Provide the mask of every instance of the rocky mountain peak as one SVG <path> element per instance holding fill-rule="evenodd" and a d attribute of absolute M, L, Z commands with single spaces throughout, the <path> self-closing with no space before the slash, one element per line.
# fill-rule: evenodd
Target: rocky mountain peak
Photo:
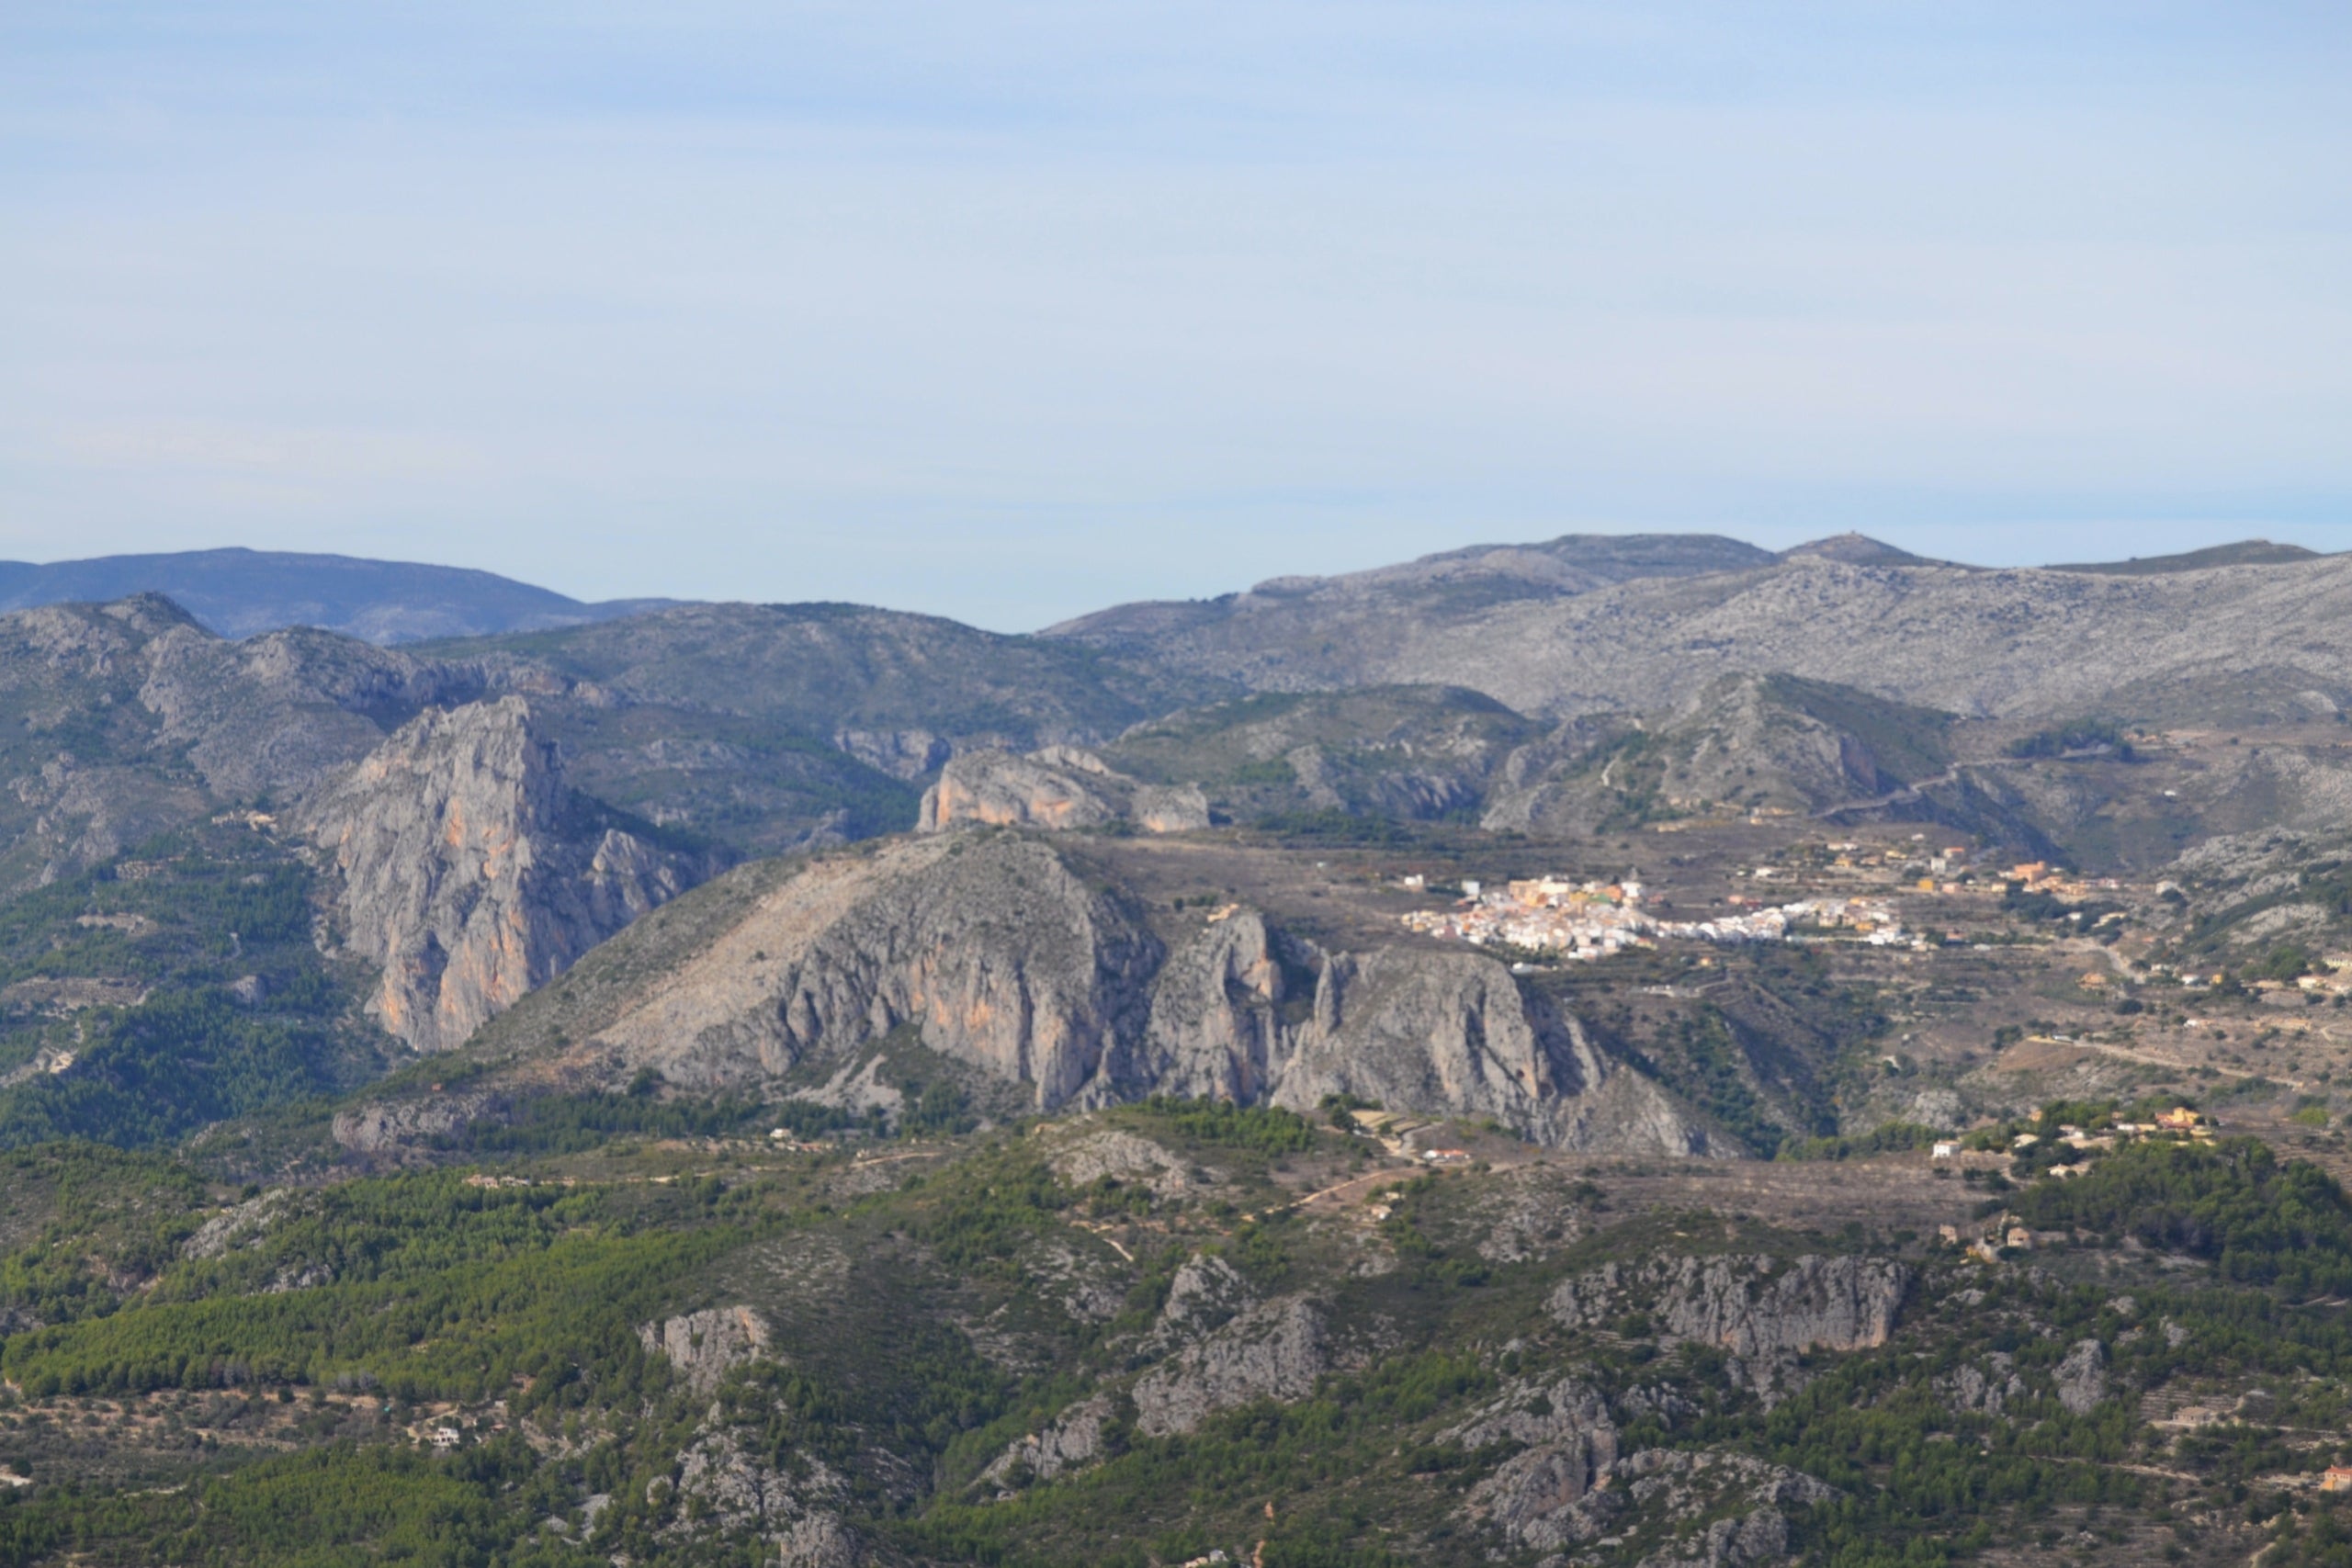
<path fill-rule="evenodd" d="M 333 861 L 349 945 L 383 967 L 370 1009 L 388 1031 L 423 1051 L 459 1044 L 488 1018 L 569 966 L 582 953 L 695 880 L 695 867 L 583 809 L 565 784 L 556 748 L 535 734 L 526 701 L 512 696 L 423 713 L 303 807 L 300 826 Z"/>

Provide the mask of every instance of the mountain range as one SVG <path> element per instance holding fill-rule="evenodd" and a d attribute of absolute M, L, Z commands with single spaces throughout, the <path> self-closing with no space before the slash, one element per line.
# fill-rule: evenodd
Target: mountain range
<path fill-rule="evenodd" d="M 0 1563 L 1071 1565 L 1152 1568 L 1735 1568 L 2341 1561 L 2329 1471 L 2352 1407 L 2352 561 L 2251 541 L 2179 558 L 2024 570 L 1936 563 L 1849 535 L 1778 554 L 1709 536 L 1573 536 L 1101 613 L 1024 637 L 857 604 L 581 604 L 479 573 L 229 551 L 28 569 L 0 630 Z"/>
<path fill-rule="evenodd" d="M 318 627 L 379 644 L 560 626 L 638 613 L 669 602 L 650 598 L 590 604 L 484 571 L 330 555 L 230 547 L 199 551 L 114 556 L 48 563 L 0 562 L 0 613 L 61 603 L 106 602 L 147 592 L 166 595 L 209 629 L 231 638 L 296 626 Z"/>

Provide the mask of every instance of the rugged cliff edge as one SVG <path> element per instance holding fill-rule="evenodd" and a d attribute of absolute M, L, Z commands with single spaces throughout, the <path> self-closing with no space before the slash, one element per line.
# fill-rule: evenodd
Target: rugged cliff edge
<path fill-rule="evenodd" d="M 1206 797 L 1196 785 L 1151 785 L 1115 772 L 1091 752 L 1069 746 L 1052 746 L 1024 756 L 1001 750 L 978 750 L 953 758 L 922 797 L 918 829 L 928 833 L 965 825 L 1035 827 L 1054 829 L 1098 827 L 1122 821 L 1148 832 L 1177 832 L 1206 828 L 1211 823 Z"/>
<path fill-rule="evenodd" d="M 567 789 L 554 749 L 533 734 L 526 703 L 508 697 L 419 716 L 302 807 L 297 825 L 327 856 L 340 880 L 339 900 L 346 943 L 384 971 L 369 1010 L 388 1031 L 421 1051 L 458 1045 L 489 1018 L 570 966 L 582 953 L 695 881 L 698 867 L 606 822 Z"/>
<path fill-rule="evenodd" d="M 1037 1110 L 1114 1104 L 1160 1092 L 1312 1110 L 1330 1094 L 1351 1094 L 1401 1111 L 1487 1117 L 1549 1146 L 1679 1156 L 1711 1153 L 1708 1134 L 1654 1084 L 1598 1052 L 1580 1027 L 1484 955 L 1416 947 L 1335 950 L 1283 931 L 1261 912 L 1232 907 L 1170 937 L 1155 929 L 1136 897 L 1043 834 L 956 834 L 899 839 L 805 861 L 744 868 L 626 932 L 487 1032 L 476 1049 L 519 1077 L 616 1086 L 650 1070 L 681 1091 L 775 1090 L 843 1066 L 896 1031 L 1020 1090 Z"/>

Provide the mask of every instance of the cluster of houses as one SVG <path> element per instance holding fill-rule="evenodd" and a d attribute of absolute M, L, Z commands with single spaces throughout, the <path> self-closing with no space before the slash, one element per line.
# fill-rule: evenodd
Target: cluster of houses
<path fill-rule="evenodd" d="M 2150 1122 L 2119 1122 L 2095 1132 L 2071 1123 L 2061 1123 L 2054 1137 L 2058 1143 L 2078 1151 L 2112 1149 L 2120 1142 L 2136 1141 L 2156 1135 L 2186 1136 L 2200 1142 L 2215 1137 L 2214 1128 L 2204 1115 L 2188 1107 L 2177 1107 L 2161 1111 Z M 1960 1159 L 1964 1145 L 1957 1139 L 1934 1142 L 1930 1148 L 1931 1161 Z M 2041 1134 L 2020 1132 L 2010 1138 L 2011 1154 L 2022 1154 L 2043 1142 Z M 2051 1174 L 2063 1178 L 2080 1174 L 2086 1167 L 2077 1164 L 2052 1166 Z"/>
<path fill-rule="evenodd" d="M 1410 911 L 1401 918 L 1408 930 L 1479 946 L 1495 942 L 1589 961 L 1669 938 L 1730 944 L 1785 940 L 1799 923 L 1825 931 L 1847 931 L 1877 946 L 1912 942 L 1894 909 L 1883 901 L 1838 898 L 1803 900 L 1695 920 L 1666 920 L 1641 909 L 1642 886 L 1633 881 L 1606 884 L 1546 877 L 1511 881 L 1499 889 L 1487 889 L 1476 880 L 1463 883 L 1464 897 L 1451 909 Z"/>
<path fill-rule="evenodd" d="M 1652 945 L 1650 932 L 1656 923 L 1640 910 L 1641 884 L 1577 882 L 1549 876 L 1512 881 L 1500 889 L 1487 889 L 1476 879 L 1463 883 L 1464 897 L 1452 909 L 1410 911 L 1401 918 L 1408 930 L 1479 946 L 1496 942 L 1589 961 L 1634 947 Z"/>
<path fill-rule="evenodd" d="M 2019 884 L 2027 893 L 2048 895 L 2064 903 L 2076 904 L 2086 902 L 2100 893 L 2119 891 L 2123 885 L 2116 878 L 2074 878 L 2042 862 L 2032 862 L 2012 865 L 2004 874 L 2004 880 Z"/>

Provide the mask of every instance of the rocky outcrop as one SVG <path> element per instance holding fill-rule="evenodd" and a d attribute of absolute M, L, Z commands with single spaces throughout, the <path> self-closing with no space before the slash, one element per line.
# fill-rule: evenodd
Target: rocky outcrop
<path fill-rule="evenodd" d="M 339 1145 L 359 1155 L 381 1155 L 404 1147 L 458 1135 L 474 1125 L 502 1123 L 510 1113 L 510 1104 L 503 1094 L 484 1090 L 377 1100 L 335 1114 L 331 1122 L 331 1135 Z"/>
<path fill-rule="evenodd" d="M 1156 1192 L 1167 1197 L 1193 1186 L 1192 1173 L 1184 1161 L 1159 1144 L 1128 1132 L 1114 1129 L 1089 1134 L 1052 1156 L 1051 1168 L 1058 1179 L 1075 1187 L 1085 1187 L 1105 1177 L 1126 1179 L 1138 1179 Z"/>
<path fill-rule="evenodd" d="M 702 1537 L 750 1534 L 765 1541 L 789 1568 L 851 1568 L 864 1558 L 863 1544 L 835 1511 L 849 1491 L 844 1480 L 819 1459 L 806 1458 L 804 1473 L 786 1472 L 753 1457 L 731 1429 L 707 1429 L 680 1455 L 673 1479 L 658 1479 L 650 1484 L 657 1496 L 675 1506 L 678 1520 L 665 1529 L 665 1534 Z"/>
<path fill-rule="evenodd" d="M 272 1226 L 297 1209 L 295 1190 L 276 1187 L 209 1218 L 181 1244 L 181 1256 L 198 1259 L 220 1258 L 235 1247 L 254 1245 Z"/>
<path fill-rule="evenodd" d="M 2101 1342 L 2092 1337 L 2076 1342 L 2056 1368 L 2052 1381 L 2061 1404 L 2072 1414 L 2086 1415 L 2107 1396 L 2109 1355 Z"/>
<path fill-rule="evenodd" d="M 1603 1400 L 1592 1390 L 1568 1379 L 1546 1386 L 1515 1382 L 1468 1423 L 1443 1435 L 1444 1438 L 1472 1450 L 1505 1442 L 1523 1447 L 1471 1491 L 1465 1504 L 1470 1516 L 1500 1531 L 1513 1547 L 1552 1551 L 1596 1538 L 1623 1506 L 1623 1497 L 1604 1490 L 1618 1459 L 1618 1432 Z"/>
<path fill-rule="evenodd" d="M 1187 831 L 1209 826 L 1207 799 L 1195 785 L 1150 785 L 1114 772 L 1092 753 L 1056 745 L 1024 756 L 999 750 L 976 750 L 952 758 L 922 798 L 917 830 L 930 832 L 970 825 L 1060 829 L 1102 827 L 1123 821 L 1152 833 Z"/>
<path fill-rule="evenodd" d="M 690 1392 L 703 1396 L 715 1390 L 731 1370 L 763 1354 L 771 1338 L 765 1320 L 750 1306 L 737 1306 L 701 1311 L 639 1325 L 639 1337 L 647 1351 L 665 1359 Z"/>
<path fill-rule="evenodd" d="M 1312 1111 L 1331 1095 L 1350 1095 L 1400 1110 L 1492 1118 L 1537 1143 L 1571 1149 L 1683 1156 L 1710 1153 L 1707 1134 L 1649 1080 L 1621 1071 L 1592 1046 L 1576 1019 L 1554 1012 L 1521 989 L 1504 965 L 1480 953 L 1400 947 L 1336 954 L 1275 931 L 1256 910 L 1225 912 L 1171 952 L 1155 980 L 1146 1030 L 1132 1053 L 1111 1059 L 1090 1095 L 1100 1104 L 1156 1091 Z"/>
<path fill-rule="evenodd" d="M 1595 1473 L 1588 1454 L 1577 1446 L 1539 1445 L 1514 1455 L 1473 1488 L 1464 1503 L 1468 1517 L 1498 1531 L 1510 1545 L 1526 1551 L 1555 1551 L 1598 1538 L 1624 1508 L 1623 1495 L 1604 1489 L 1607 1475 Z"/>
<path fill-rule="evenodd" d="M 1937 1380 L 1936 1386 L 1954 1410 L 1962 1413 L 2000 1416 L 2009 1401 L 2022 1396 L 2027 1391 L 2025 1382 L 2016 1374 L 2014 1358 L 2005 1352 L 1990 1352 L 1984 1367 L 1963 1364 L 1947 1376 Z"/>
<path fill-rule="evenodd" d="M 1764 1393 L 1786 1376 L 1795 1355 L 1817 1349 L 1849 1351 L 1883 1346 L 1894 1327 L 1911 1278 L 1907 1267 L 1890 1258 L 1805 1257 L 1785 1261 L 1761 1257 L 1662 1258 L 1631 1267 L 1611 1263 L 1561 1283 L 1549 1300 L 1555 1318 L 1568 1326 L 1597 1326 L 1634 1309 L 1647 1310 L 1666 1337 L 1712 1345 L 1732 1353 L 1736 1379 Z"/>
<path fill-rule="evenodd" d="M 1115 1043 L 1140 1031 L 1144 986 L 1162 953 L 1129 900 L 1089 884 L 1046 845 L 1011 836 L 940 857 L 884 897 L 857 907 L 816 940 L 784 976 L 776 1013 L 775 1058 L 786 1065 L 806 1056 L 840 1055 L 904 1024 L 914 1025 L 928 1047 L 1031 1088 L 1039 1109 L 1057 1108 L 1080 1093 Z"/>
<path fill-rule="evenodd" d="M 1047 1481 L 1092 1462 L 1102 1454 L 1105 1430 L 1115 1417 L 1115 1403 L 1108 1394 L 1097 1394 L 1066 1408 L 1046 1429 L 1016 1440 L 981 1472 L 980 1481 L 1012 1490 L 1034 1481 Z"/>
<path fill-rule="evenodd" d="M 1029 1089 L 1040 1110 L 1067 1104 L 1096 1074 L 1108 1049 L 1141 1032 L 1147 984 L 1162 951 L 1131 901 L 1077 873 L 1046 843 L 1018 834 L 972 840 L 960 835 L 900 842 L 812 866 L 745 910 L 740 921 L 680 954 L 676 968 L 583 1043 L 583 1060 L 612 1061 L 628 1073 L 650 1066 L 678 1086 L 707 1090 L 769 1082 L 805 1061 L 842 1057 L 904 1026 L 930 1048 Z"/>
<path fill-rule="evenodd" d="M 1306 1396 L 1328 1366 L 1325 1325 L 1320 1312 L 1304 1297 L 1286 1297 L 1250 1309 L 1201 1340 L 1192 1343 L 1136 1382 L 1132 1395 L 1137 1413 L 1136 1429 L 1150 1438 L 1192 1431 L 1211 1414 L 1262 1399 L 1289 1403 Z"/>
<path fill-rule="evenodd" d="M 1644 1559 L 1639 1568 L 1750 1568 L 1783 1558 L 1790 1545 L 1787 1507 L 1817 1506 L 1834 1499 L 1837 1491 L 1810 1475 L 1737 1454 L 1704 1451 L 1646 1450 L 1622 1461 L 1617 1470 L 1630 1506 L 1641 1515 L 1680 1520 L 1730 1508 L 1746 1510 L 1715 1519 L 1694 1537 Z"/>
<path fill-rule="evenodd" d="M 1196 1340 L 1229 1322 L 1253 1303 L 1254 1299 L 1239 1273 L 1222 1258 L 1212 1254 L 1195 1253 L 1178 1268 L 1146 1347 L 1151 1350 Z"/>
<path fill-rule="evenodd" d="M 1741 1568 L 1775 1560 L 1788 1551 L 1786 1507 L 1819 1504 L 1836 1494 L 1810 1476 L 1739 1455 L 1658 1449 L 1621 1455 L 1619 1431 L 1600 1394 L 1570 1379 L 1545 1385 L 1514 1382 L 1470 1420 L 1441 1438 L 1474 1450 L 1507 1444 L 1518 1449 L 1470 1490 L 1462 1507 L 1464 1517 L 1499 1534 L 1508 1547 L 1555 1553 L 1639 1525 L 1673 1524 L 1734 1509 L 1679 1547 L 1645 1560 L 1654 1568 Z"/>
<path fill-rule="evenodd" d="M 684 1090 L 773 1089 L 803 1065 L 854 1059 L 893 1031 L 909 1030 L 928 1048 L 1024 1089 L 1038 1110 L 1107 1106 L 1160 1093 L 1314 1110 L 1327 1094 L 1351 1093 L 1402 1111 L 1488 1117 L 1535 1141 L 1561 1148 L 1679 1156 L 1713 1152 L 1704 1131 L 1648 1078 L 1620 1067 L 1594 1047 L 1581 1027 L 1481 953 L 1415 947 L 1339 953 L 1277 930 L 1259 910 L 1229 907 L 1172 936 L 1098 866 L 1043 834 L 962 833 L 910 837 L 774 868 L 746 867 L 632 929 L 565 981 L 538 994 L 497 1038 L 537 1055 L 553 1036 L 565 1041 L 554 1069 L 614 1087 L 649 1067 Z"/>
<path fill-rule="evenodd" d="M 1311 1016 L 1299 1030 L 1268 1099 L 1303 1112 L 1339 1093 L 1396 1108 L 1492 1118 L 1533 1141 L 1561 1148 L 1680 1156 L 1709 1154 L 1707 1135 L 1649 1081 L 1618 1069 L 1593 1047 L 1574 1018 L 1555 1013 L 1523 990 L 1502 964 L 1481 954 L 1403 947 L 1328 956 L 1320 964 Z"/>
<path fill-rule="evenodd" d="M 562 971 L 591 947 L 692 883 L 700 868 L 605 823 L 567 788 L 553 747 L 534 735 L 526 702 L 511 697 L 425 714 L 403 727 L 349 773 L 304 805 L 298 824 L 329 858 L 339 879 L 345 942 L 383 971 L 368 1009 L 388 1031 L 423 1052 L 461 1044 L 486 1020 Z"/>
<path fill-rule="evenodd" d="M 1399 948 L 1332 955 L 1318 976 L 1312 1020 L 1283 1073 L 1273 1100 L 1294 1109 L 1311 1109 L 1330 1095 L 1352 1095 L 1376 1103 L 1407 1106 L 1440 1104 L 1521 1124 L 1539 1115 L 1547 1101 L 1587 1087 L 1575 1077 L 1577 1063 L 1562 1060 L 1541 1041 L 1519 987 L 1505 968 L 1480 954 Z"/>
<path fill-rule="evenodd" d="M 1017 826 L 1060 829 L 1103 826 L 1118 818 L 1118 809 L 1071 772 L 1032 758 L 1001 751 L 980 751 L 952 759 L 922 797 L 917 830 L 934 833 L 959 825 Z"/>
<path fill-rule="evenodd" d="M 1148 1027 L 1133 1060 L 1114 1066 L 1116 1073 L 1178 1097 L 1223 1099 L 1247 1105 L 1263 1100 L 1290 1054 L 1280 1010 L 1293 987 L 1274 952 L 1275 939 L 1259 912 L 1243 908 L 1209 923 L 1173 949 L 1154 981 Z"/>

